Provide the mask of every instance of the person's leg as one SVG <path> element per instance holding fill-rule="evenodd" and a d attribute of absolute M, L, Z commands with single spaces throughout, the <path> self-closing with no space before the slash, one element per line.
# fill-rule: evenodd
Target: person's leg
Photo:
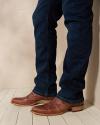
<path fill-rule="evenodd" d="M 35 45 L 36 51 L 36 67 L 37 75 L 34 80 L 36 85 L 32 92 L 34 92 L 41 95 L 48 96 L 56 96 L 57 94 L 56 77 L 56 63 L 55 65 L 56 57 L 56 53 L 57 39 L 56 32 L 55 28 L 57 27 L 57 21 L 62 15 L 62 7 L 60 2 L 58 1 L 60 0 L 39 0 L 38 4 L 34 13 L 33 14 L 33 21 L 34 29 L 35 41 L 36 47 Z"/>
<path fill-rule="evenodd" d="M 91 52 L 92 44 L 92 22 L 93 18 L 92 7 L 92 1 L 90 0 L 62 0 L 62 8 L 65 20 L 65 26 L 66 26 L 68 30 L 68 34 L 67 38 L 68 42 L 68 46 L 65 57 L 64 61 L 63 72 L 60 82 L 61 89 L 58 94 L 57 97 L 61 99 L 70 103 L 78 103 L 83 101 L 84 99 L 83 94 L 83 90 L 85 87 L 85 76 L 87 69 L 89 61 L 89 57 Z"/>

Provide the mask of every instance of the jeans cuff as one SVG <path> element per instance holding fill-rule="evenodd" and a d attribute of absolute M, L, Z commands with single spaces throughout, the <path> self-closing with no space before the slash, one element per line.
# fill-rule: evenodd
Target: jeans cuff
<path fill-rule="evenodd" d="M 84 98 L 76 100 L 69 99 L 65 98 L 58 94 L 57 97 L 58 98 L 62 100 L 63 101 L 67 102 L 68 103 L 75 104 L 80 103 L 84 101 Z"/>
<path fill-rule="evenodd" d="M 41 92 L 35 88 L 34 87 L 33 92 L 41 96 L 50 97 L 56 97 L 57 93 L 49 93 L 49 95 L 46 91 L 45 93 Z"/>

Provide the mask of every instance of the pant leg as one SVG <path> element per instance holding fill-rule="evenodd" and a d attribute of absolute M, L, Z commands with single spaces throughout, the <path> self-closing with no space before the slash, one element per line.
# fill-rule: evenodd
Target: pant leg
<path fill-rule="evenodd" d="M 55 63 L 56 59 L 56 53 L 57 39 L 56 32 L 55 28 L 57 27 L 57 19 L 58 21 L 62 14 L 61 3 L 60 5 L 59 0 L 53 1 L 55 0 L 39 0 L 37 7 L 34 13 L 33 14 L 34 33 L 35 37 L 36 59 L 36 67 L 37 75 L 34 80 L 36 85 L 33 91 L 39 94 L 47 96 L 56 96 L 57 92 L 56 79 L 56 67 Z"/>
<path fill-rule="evenodd" d="M 89 57 L 91 52 L 92 44 L 92 21 L 93 17 L 92 8 L 92 1 L 90 0 L 62 0 L 62 8 L 65 20 L 65 26 L 67 27 L 68 31 L 67 39 L 68 43 L 68 47 L 65 56 L 63 68 L 63 72 L 60 82 L 61 89 L 58 94 L 58 97 L 68 102 L 72 103 L 76 103 L 80 102 L 84 100 L 83 94 L 83 90 L 85 87 L 85 76 L 87 69 L 89 61 Z"/>

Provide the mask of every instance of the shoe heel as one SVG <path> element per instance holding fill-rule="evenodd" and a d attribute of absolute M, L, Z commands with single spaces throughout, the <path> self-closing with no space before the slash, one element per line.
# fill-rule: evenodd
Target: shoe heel
<path fill-rule="evenodd" d="M 84 105 L 79 105 L 81 106 L 73 106 L 72 108 L 72 112 L 76 112 L 81 111 L 84 109 Z"/>

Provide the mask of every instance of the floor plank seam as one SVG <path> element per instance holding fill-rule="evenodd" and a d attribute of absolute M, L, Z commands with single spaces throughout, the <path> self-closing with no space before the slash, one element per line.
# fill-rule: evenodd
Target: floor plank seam
<path fill-rule="evenodd" d="M 82 125 L 87 125 L 85 124 L 84 124 L 83 120 L 77 115 L 77 111 L 76 113 L 74 112 L 75 113 L 72 112 L 74 116 L 75 117 L 80 121 Z M 82 111 L 81 110 L 81 112 L 82 112 Z"/>
<path fill-rule="evenodd" d="M 32 115 L 32 125 L 33 125 L 33 113 Z"/>
<path fill-rule="evenodd" d="M 3 117 L 4 117 L 6 112 L 8 111 L 9 107 L 8 106 L 4 108 L 6 109 L 2 112 L 2 117 L 1 115 L 0 121 L 2 121 Z M 6 93 L 6 95 L 4 95 L 6 99 L 10 90 L 9 89 Z M 14 91 L 12 95 L 13 98 L 13 94 L 16 92 Z M 2 104 L 2 101 L 0 101 L 0 104 Z M 11 88 L 11 90 L 12 90 L 12 89 Z M 9 98 L 9 100 L 10 100 L 10 99 Z"/>
<path fill-rule="evenodd" d="M 77 114 L 79 112 L 75 113 L 75 116 L 79 118 L 77 119 L 81 119 L 80 120 L 83 125 L 88 125 L 84 122 L 83 122 L 82 118 Z M 85 112 L 83 111 L 85 110 L 81 111 L 81 112 Z M 94 119 L 93 118 L 93 120 L 94 120 Z"/>
<path fill-rule="evenodd" d="M 62 114 L 61 116 L 66 125 L 70 125 L 69 124 L 65 119 Z"/>
<path fill-rule="evenodd" d="M 18 111 L 16 120 L 15 125 L 19 124 L 18 123 L 19 112 Z"/>
<path fill-rule="evenodd" d="M 50 121 L 48 115 L 47 118 L 49 125 L 50 125 Z"/>
<path fill-rule="evenodd" d="M 92 112 L 87 111 L 87 113 L 91 115 L 91 116 L 98 124 L 99 125 L 99 121 L 94 117 L 93 116 L 91 113 Z"/>

